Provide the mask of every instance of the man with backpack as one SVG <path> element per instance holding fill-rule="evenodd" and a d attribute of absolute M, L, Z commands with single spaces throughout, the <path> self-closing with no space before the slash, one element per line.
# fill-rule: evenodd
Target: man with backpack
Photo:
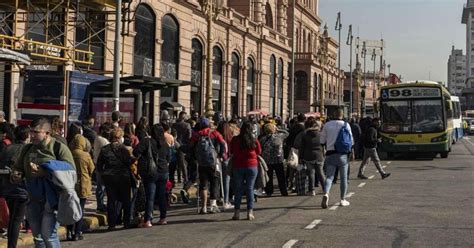
<path fill-rule="evenodd" d="M 224 154 L 227 154 L 226 150 L 226 144 L 224 139 L 220 133 L 210 128 L 210 121 L 206 118 L 202 118 L 199 123 L 200 130 L 193 134 L 190 146 L 195 155 L 198 166 L 199 187 L 203 205 L 199 212 L 202 214 L 207 214 L 207 207 L 208 191 L 210 187 L 210 212 L 215 213 L 220 211 L 217 205 L 217 199 L 219 192 L 219 176 L 218 166 L 221 158 L 225 160 Z"/>
<path fill-rule="evenodd" d="M 321 205 L 324 209 L 328 208 L 329 194 L 335 174 L 336 168 L 338 168 L 340 173 L 340 195 L 341 197 L 340 206 L 348 206 L 351 204 L 346 200 L 348 169 L 348 155 L 351 151 L 353 142 L 353 138 L 350 126 L 347 122 L 343 121 L 344 113 L 342 109 L 338 109 L 334 112 L 333 119 L 325 124 L 321 133 L 321 144 L 326 144 L 326 158 L 325 162 L 326 166 L 326 177 L 324 189 L 324 194 Z"/>
<path fill-rule="evenodd" d="M 381 123 L 379 118 L 374 118 L 370 126 L 369 126 L 364 134 L 363 144 L 364 150 L 363 160 L 360 166 L 358 176 L 359 179 L 368 179 L 364 174 L 364 170 L 370 159 L 373 161 L 383 180 L 392 174 L 387 173 L 383 170 L 377 151 L 377 144 L 382 141 L 378 138 L 378 132 L 377 130 L 380 126 Z"/>
<path fill-rule="evenodd" d="M 57 219 L 57 204 L 53 206 L 50 202 L 51 196 L 47 190 L 40 191 L 34 184 L 39 180 L 48 176 L 47 172 L 39 166 L 47 162 L 56 160 L 63 161 L 75 167 L 74 159 L 68 147 L 51 136 L 51 124 L 47 118 L 41 117 L 32 121 L 30 132 L 31 144 L 25 145 L 22 150 L 15 163 L 11 177 L 12 182 L 20 184 L 25 177 L 28 192 L 30 197 L 27 207 L 27 218 L 31 226 L 36 247 L 60 247 L 59 239 L 57 231 L 59 226 Z"/>

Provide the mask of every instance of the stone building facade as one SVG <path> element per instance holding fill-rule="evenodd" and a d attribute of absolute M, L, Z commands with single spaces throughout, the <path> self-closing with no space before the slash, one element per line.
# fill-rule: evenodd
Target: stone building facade
<path fill-rule="evenodd" d="M 335 107 L 342 104 L 344 72 L 337 70 L 337 41 L 321 30 L 322 21 L 318 15 L 318 0 L 298 0 L 294 9 L 290 0 L 227 0 L 212 29 L 213 73 L 213 109 L 222 112 L 224 116 L 239 115 L 244 117 L 249 110 L 260 109 L 271 114 L 285 117 L 289 115 L 289 100 L 291 95 L 295 95 L 295 112 L 317 111 L 320 95 L 321 84 L 324 84 L 325 105 Z M 123 38 L 122 75 L 144 75 L 172 79 L 191 81 L 191 85 L 155 92 L 150 97 L 153 120 L 158 121 L 157 114 L 163 101 L 180 103 L 188 111 L 204 112 L 206 85 L 206 63 L 208 42 L 206 37 L 207 25 L 205 17 L 197 0 L 133 0 L 129 6 L 133 15 Z M 108 25 L 97 36 L 104 40 L 102 46 L 99 41 L 93 47 L 95 64 L 86 69 L 108 76 L 112 75 L 113 67 L 114 35 L 115 29 L 113 25 Z M 10 120 L 15 120 L 15 104 L 19 96 L 18 89 L 22 79 L 17 73 L 0 75 L 13 82 L 10 91 L 13 101 L 9 104 Z M 292 22 L 293 8 L 296 17 L 295 24 L 296 35 L 295 88 L 294 94 L 290 92 L 291 72 Z M 79 27 L 69 27 L 66 39 L 73 41 L 78 35 Z M 79 68 L 72 61 L 65 62 L 67 70 L 73 70 Z M 25 27 L 16 26 L 17 34 L 24 32 Z"/>

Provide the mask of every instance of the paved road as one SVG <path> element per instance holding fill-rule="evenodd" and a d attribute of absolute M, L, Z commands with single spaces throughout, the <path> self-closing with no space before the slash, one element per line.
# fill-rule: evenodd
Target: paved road
<path fill-rule="evenodd" d="M 387 170 L 393 175 L 385 180 L 381 180 L 373 165 L 369 166 L 366 174 L 376 176 L 370 180 L 356 180 L 356 169 L 361 162 L 354 162 L 349 189 L 351 206 L 347 207 L 336 207 L 324 210 L 320 208 L 321 195 L 302 197 L 298 196 L 263 198 L 256 205 L 256 221 L 231 221 L 232 212 L 210 215 L 196 215 L 194 209 L 178 209 L 170 211 L 169 225 L 143 229 L 122 230 L 109 233 L 88 233 L 84 241 L 72 243 L 63 243 L 64 247 L 230 247 L 474 247 L 474 135 L 457 143 L 448 159 L 382 161 Z M 331 192 L 330 207 L 338 202 L 339 188 L 337 184 Z"/>

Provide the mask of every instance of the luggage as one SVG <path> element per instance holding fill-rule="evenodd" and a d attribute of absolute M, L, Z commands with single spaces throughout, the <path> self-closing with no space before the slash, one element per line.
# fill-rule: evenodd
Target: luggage
<path fill-rule="evenodd" d="M 302 196 L 306 195 L 306 192 L 308 192 L 308 185 L 307 174 L 307 170 L 305 165 L 298 165 L 298 166 L 295 177 L 296 191 L 298 196 Z"/>

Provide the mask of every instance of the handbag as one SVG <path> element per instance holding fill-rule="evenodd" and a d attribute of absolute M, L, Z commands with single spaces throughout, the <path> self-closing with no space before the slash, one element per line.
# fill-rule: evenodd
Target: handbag
<path fill-rule="evenodd" d="M 152 143 L 151 139 L 150 139 L 148 147 L 148 154 L 146 164 L 146 168 L 144 168 L 144 175 L 140 175 L 145 178 L 150 177 L 156 177 L 158 174 L 158 168 L 155 159 L 153 155 L 151 145 L 152 147 Z"/>
<path fill-rule="evenodd" d="M 292 167 L 290 168 L 296 169 L 299 163 L 298 152 L 298 150 L 294 148 L 291 148 L 289 155 L 286 161 L 287 166 Z"/>

